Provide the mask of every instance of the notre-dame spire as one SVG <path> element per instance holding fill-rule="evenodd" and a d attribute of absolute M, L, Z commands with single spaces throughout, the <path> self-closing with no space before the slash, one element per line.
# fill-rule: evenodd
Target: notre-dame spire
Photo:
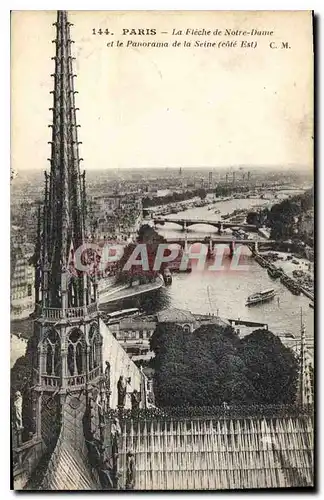
<path fill-rule="evenodd" d="M 76 115 L 74 81 L 76 76 L 73 72 L 73 58 L 71 54 L 71 43 L 70 28 L 72 24 L 68 22 L 67 13 L 60 10 L 57 15 L 56 28 L 56 39 L 52 42 L 56 44 L 55 63 L 55 72 L 51 75 L 54 79 L 53 102 L 52 112 L 53 116 L 52 131 L 50 167 L 50 175 L 46 174 L 43 233 L 43 256 L 42 303 L 43 307 L 62 308 L 87 305 L 91 302 L 90 279 L 83 274 L 74 272 L 73 280 L 68 272 L 69 263 L 76 249 L 84 243 L 85 233 L 84 218 L 85 196 L 80 169 L 79 146 L 77 130 Z M 65 286 L 67 289 L 65 302 L 64 290 Z"/>
<path fill-rule="evenodd" d="M 90 278 L 89 273 L 79 270 L 75 264 L 76 252 L 85 241 L 85 187 L 84 174 L 80 174 L 75 102 L 74 77 L 72 66 L 70 27 L 66 12 L 58 12 L 56 21 L 55 62 L 53 101 L 53 114 L 50 171 L 45 173 L 45 191 L 43 212 L 40 216 L 43 222 L 38 227 L 35 257 L 36 265 L 36 296 L 38 300 L 34 332 L 35 348 L 33 352 L 33 412 L 36 422 L 36 432 L 48 446 L 56 440 L 60 426 L 64 419 L 64 406 L 67 395 L 74 391 L 87 398 L 89 384 L 96 385 L 102 378 L 102 345 L 96 292 L 97 288 L 95 278 Z"/>

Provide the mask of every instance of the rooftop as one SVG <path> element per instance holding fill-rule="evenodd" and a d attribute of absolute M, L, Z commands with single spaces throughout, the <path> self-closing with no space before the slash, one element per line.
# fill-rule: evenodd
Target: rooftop
<path fill-rule="evenodd" d="M 194 315 L 188 310 L 183 310 L 173 308 L 175 309 L 166 309 L 161 311 L 157 313 L 157 316 L 158 322 L 165 323 L 163 322 L 185 323 L 195 323 L 196 319 Z"/>
<path fill-rule="evenodd" d="M 135 457 L 135 490 L 216 490 L 239 489 L 305 487 L 313 485 L 313 428 L 311 419 L 307 417 L 277 418 L 267 419 L 261 417 L 256 419 L 232 420 L 176 420 L 168 422 L 162 420 L 124 425 L 122 430 L 123 442 L 120 450 L 132 449 Z M 125 465 L 126 455 L 122 451 L 121 463 Z M 121 481 L 121 488 L 125 479 L 125 473 Z"/>

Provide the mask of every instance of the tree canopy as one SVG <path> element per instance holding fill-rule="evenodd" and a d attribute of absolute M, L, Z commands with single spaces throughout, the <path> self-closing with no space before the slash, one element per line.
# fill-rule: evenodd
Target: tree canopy
<path fill-rule="evenodd" d="M 307 214 L 313 211 L 314 207 L 314 195 L 312 189 L 301 194 L 285 199 L 278 203 L 273 205 L 270 210 L 266 209 L 256 212 L 251 211 L 247 216 L 247 222 L 253 224 L 261 224 L 265 223 L 271 229 L 271 238 L 279 240 L 298 239 L 306 242 L 312 245 L 313 233 L 313 229 L 312 224 L 306 232 L 301 226 L 301 222 Z"/>
<path fill-rule="evenodd" d="M 158 272 L 154 270 L 154 266 L 158 245 L 166 241 L 163 237 L 158 234 L 152 227 L 145 223 L 139 230 L 137 239 L 137 243 L 131 243 L 125 247 L 123 256 L 118 263 L 119 273 L 117 279 L 118 282 L 128 282 L 137 279 L 144 283 L 148 280 L 154 279 L 157 276 Z M 125 266 L 130 258 L 132 263 L 129 270 L 124 270 Z M 146 259 L 147 256 L 148 268 L 140 263 L 141 259 Z M 143 244 L 142 251 L 137 255 L 136 250 L 140 248 L 137 244 Z"/>
<path fill-rule="evenodd" d="M 292 352 L 281 343 L 280 339 L 269 331 L 257 330 L 243 339 L 239 339 L 232 329 L 213 325 L 205 325 L 190 333 L 184 332 L 181 326 L 169 323 L 159 324 L 151 338 L 151 349 L 155 352 L 154 369 L 155 367 L 154 388 L 156 403 L 159 407 L 167 407 L 187 405 L 194 406 L 217 406 L 224 402 L 235 405 L 246 404 L 283 404 L 294 403 L 297 383 L 297 363 Z"/>

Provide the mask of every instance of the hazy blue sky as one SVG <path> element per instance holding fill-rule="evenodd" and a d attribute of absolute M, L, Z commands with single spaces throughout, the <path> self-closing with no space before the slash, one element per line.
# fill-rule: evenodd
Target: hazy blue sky
<path fill-rule="evenodd" d="M 90 169 L 135 167 L 257 165 L 312 165 L 312 113 L 313 99 L 311 28 L 311 16 L 308 12 L 229 13 L 219 12 L 164 13 L 152 12 L 111 13 L 103 12 L 72 12 L 69 19 L 75 24 L 71 29 L 75 44 L 71 46 L 76 59 L 75 65 L 78 114 L 80 148 L 80 156 L 84 158 L 83 168 Z M 48 166 L 51 114 L 52 97 L 49 93 L 53 86 L 54 61 L 55 45 L 50 42 L 55 36 L 55 12 L 17 12 L 12 14 L 12 160 L 14 169 L 44 169 Z M 288 40 L 291 50 L 271 50 L 268 45 L 272 38 L 257 38 L 259 45 L 257 49 L 151 48 L 108 48 L 105 43 L 112 40 L 163 41 L 176 39 L 166 35 L 151 37 L 121 36 L 122 28 L 155 28 L 159 31 L 190 28 L 223 29 L 228 28 L 274 30 L 276 43 Z M 92 35 L 92 28 L 112 29 L 114 37 Z M 206 37 L 190 38 L 205 41 Z M 182 41 L 191 37 L 177 38 Z"/>

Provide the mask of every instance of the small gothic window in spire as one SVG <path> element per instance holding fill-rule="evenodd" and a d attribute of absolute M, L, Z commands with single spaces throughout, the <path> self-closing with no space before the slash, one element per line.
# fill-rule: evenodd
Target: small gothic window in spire
<path fill-rule="evenodd" d="M 100 348 L 99 344 L 100 342 L 99 333 L 97 325 L 92 325 L 90 329 L 89 336 L 90 349 L 89 352 L 89 371 L 93 370 L 95 368 L 99 365 L 100 361 Z"/>
<path fill-rule="evenodd" d="M 74 355 L 74 348 L 73 344 L 69 343 L 68 348 L 68 352 L 67 361 L 69 374 L 72 376 L 75 374 L 75 370 Z"/>
<path fill-rule="evenodd" d="M 83 372 L 83 358 L 82 354 L 83 350 L 80 342 L 79 341 L 76 345 L 76 357 L 75 357 L 77 373 L 80 374 Z"/>
<path fill-rule="evenodd" d="M 76 275 L 72 275 L 70 278 L 68 296 L 68 303 L 69 307 L 78 307 L 81 305 L 80 296 L 80 290 L 82 290 L 82 285 L 80 289 L 80 280 Z"/>
<path fill-rule="evenodd" d="M 85 370 L 84 362 L 85 347 L 83 335 L 81 331 L 75 328 L 69 335 L 68 344 L 68 354 L 67 359 L 68 369 L 71 376 L 83 374 Z"/>
<path fill-rule="evenodd" d="M 47 375 L 52 375 L 53 367 L 54 363 L 52 362 L 54 361 L 53 350 L 52 345 L 49 343 L 47 343 L 46 363 L 46 371 Z"/>
<path fill-rule="evenodd" d="M 51 330 L 47 336 L 45 340 L 45 344 L 46 362 L 45 371 L 47 375 L 52 376 L 58 376 L 60 368 L 60 338 L 55 330 Z"/>

